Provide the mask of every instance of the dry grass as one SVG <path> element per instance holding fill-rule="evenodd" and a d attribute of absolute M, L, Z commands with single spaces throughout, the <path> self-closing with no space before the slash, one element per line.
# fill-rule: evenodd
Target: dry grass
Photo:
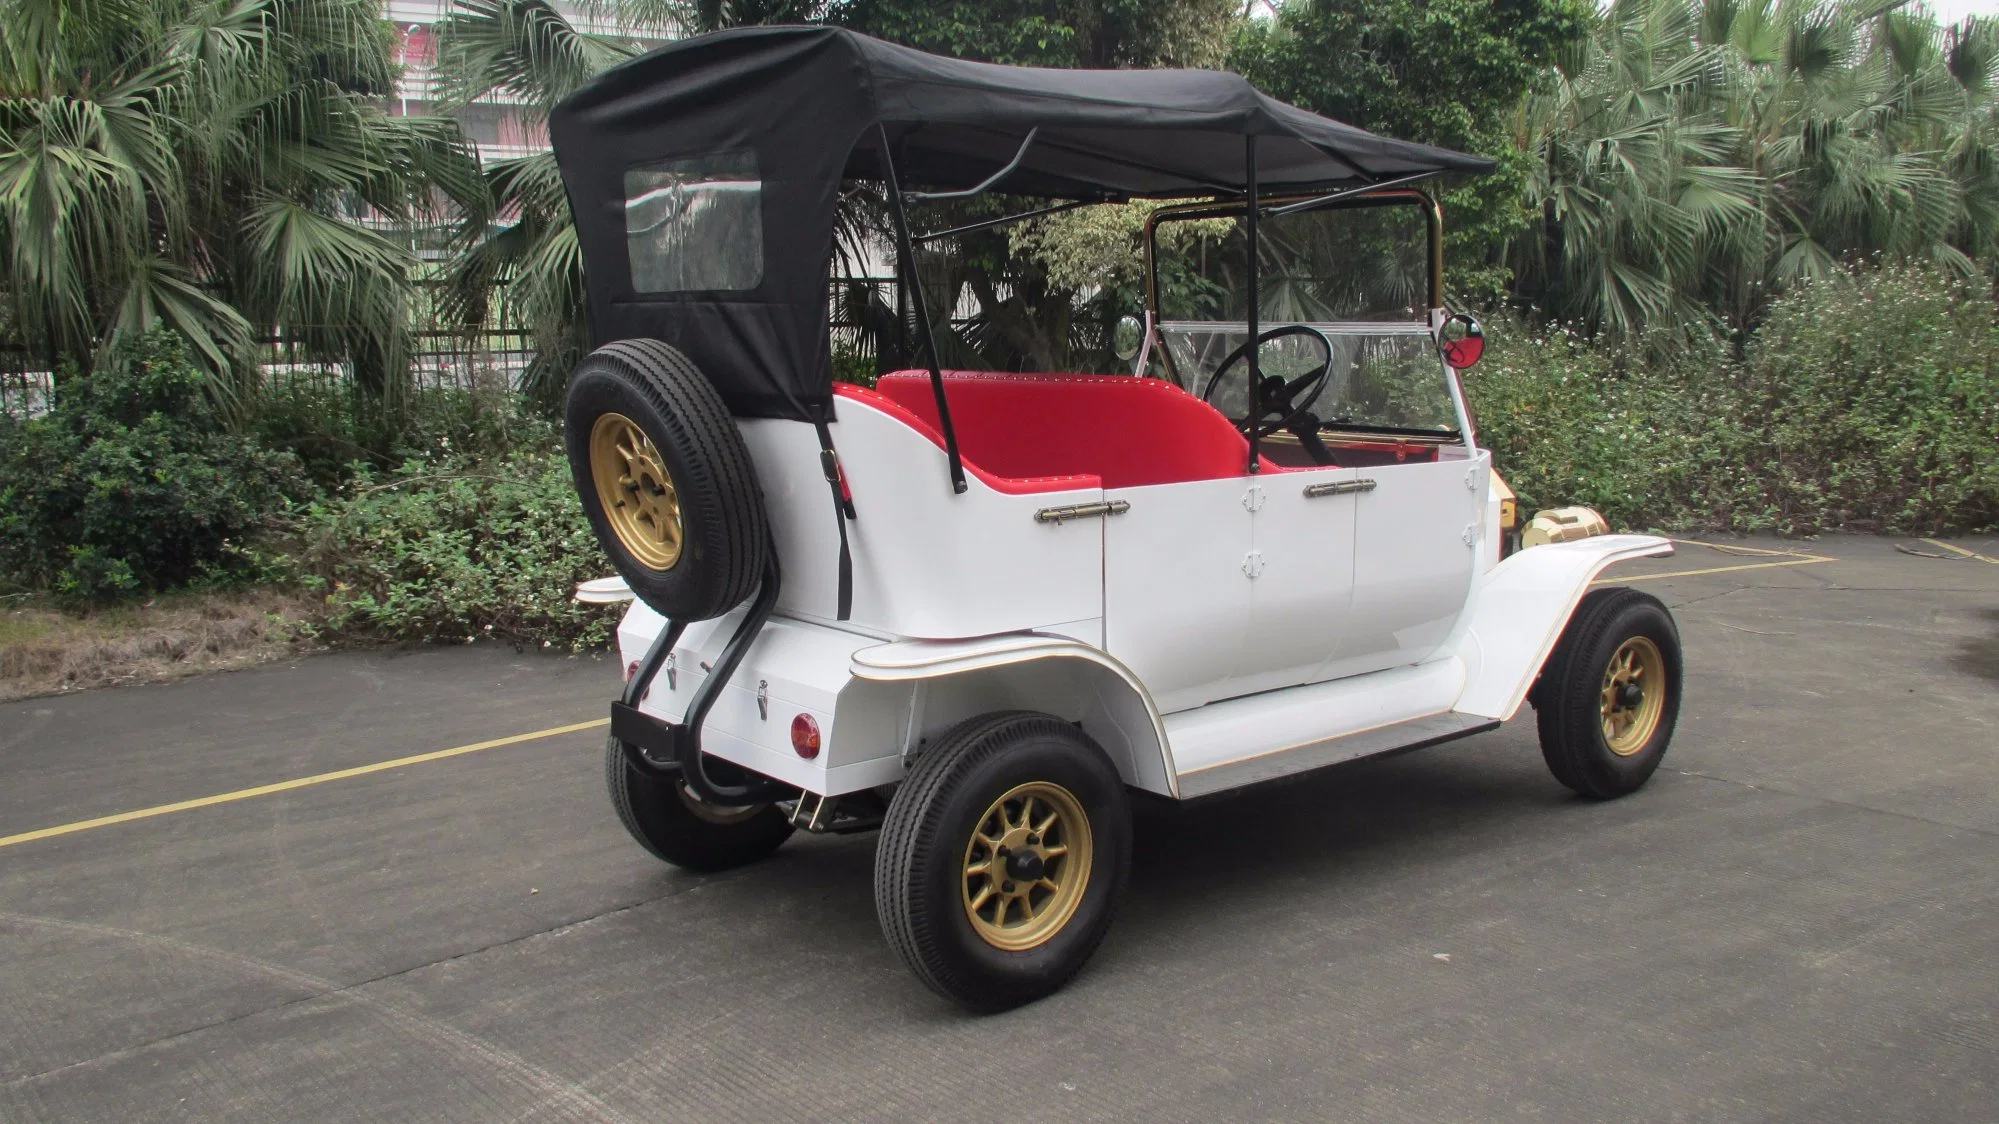
<path fill-rule="evenodd" d="M 163 596 L 142 605 L 121 606 L 82 616 L 66 614 L 20 599 L 0 599 L 0 700 L 117 684 L 160 681 L 282 658 L 312 648 L 314 602 L 286 591 L 258 590 Z"/>

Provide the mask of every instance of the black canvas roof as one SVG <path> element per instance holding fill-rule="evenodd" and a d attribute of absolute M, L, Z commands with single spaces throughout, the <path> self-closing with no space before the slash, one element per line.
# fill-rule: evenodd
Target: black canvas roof
<path fill-rule="evenodd" d="M 830 395 L 826 287 L 836 193 L 843 179 L 881 179 L 880 128 L 886 133 L 904 189 L 959 190 L 977 185 L 1013 160 L 1030 130 L 1039 130 L 1017 167 L 991 190 L 1061 199 L 1210 196 L 1242 191 L 1246 172 L 1243 137 L 1256 135 L 1258 188 L 1265 193 L 1357 186 L 1424 173 L 1490 171 L 1491 160 L 1377 136 L 1271 99 L 1234 74 L 1191 70 L 1107 71 L 1008 67 L 939 57 L 834 27 L 764 27 L 717 33 L 672 44 L 607 71 L 560 104 L 550 118 L 551 136 L 570 196 L 585 264 L 593 340 L 660 338 L 691 355 L 739 415 L 809 419 L 825 409 Z M 639 165 L 745 151 L 754 152 L 760 183 L 762 270 L 753 289 L 663 294 L 636 292 L 627 255 L 626 172 Z"/>

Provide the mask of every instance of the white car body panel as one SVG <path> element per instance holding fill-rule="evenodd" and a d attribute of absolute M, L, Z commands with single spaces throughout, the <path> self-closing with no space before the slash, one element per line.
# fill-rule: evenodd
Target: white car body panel
<path fill-rule="evenodd" d="M 1036 522 L 1037 510 L 1101 501 L 1104 493 L 1096 486 L 1023 494 L 1001 493 L 972 475 L 962 496 L 951 490 L 945 454 L 923 435 L 863 401 L 836 397 L 837 420 L 830 428 L 853 495 L 857 518 L 848 522 L 854 581 L 851 621 L 839 623 L 890 636 L 945 638 L 982 635 L 1092 620 L 1103 616 L 1103 529 L 1097 518 L 1057 523 Z M 739 421 L 763 487 L 775 546 L 784 568 L 778 612 L 834 624 L 837 613 L 838 528 L 812 425 L 764 418 Z"/>
<path fill-rule="evenodd" d="M 765 491 L 784 582 L 777 607 L 707 716 L 703 752 L 823 796 L 894 784 L 926 742 L 968 717 L 1001 709 L 1035 709 L 1078 723 L 1111 757 L 1129 785 L 1184 799 L 1485 728 L 1514 715 L 1590 581 L 1616 561 L 1672 552 L 1669 540 L 1625 534 L 1543 546 L 1498 561 L 1498 503 L 1486 451 L 1448 446 L 1434 462 L 1268 472 L 1253 476 L 1102 490 L 1083 478 L 1016 495 L 971 475 L 964 495 L 950 491 L 943 452 L 923 434 L 870 402 L 840 397 L 833 432 L 859 516 L 848 523 L 855 577 L 852 619 L 836 622 L 838 526 L 811 425 L 753 418 L 740 422 Z M 690 625 L 639 706 L 646 715 L 677 723 L 746 611 Z M 665 622 L 635 601 L 618 629 L 623 662 L 639 662 Z M 1131 505 L 1119 514 L 1041 523 L 1037 510 L 1107 500 Z M 822 750 L 810 760 L 793 751 L 789 730 L 794 716 L 809 714 L 822 731 Z M 1307 497 L 1308 485 L 1366 480 L 1371 490 Z M 607 581 L 579 591 L 600 602 L 630 595 Z"/>
<path fill-rule="evenodd" d="M 1339 677 L 1421 662 L 1437 651 L 1452 632 L 1465 605 L 1478 567 L 1478 544 L 1482 540 L 1491 454 L 1481 451 L 1474 458 L 1374 467 L 1360 474 L 1376 482 L 1374 490 L 1360 494 L 1356 512 L 1353 612 L 1325 676 Z"/>
<path fill-rule="evenodd" d="M 1253 486 L 1253 577 L 1248 581 L 1251 603 L 1251 629 L 1247 643 L 1236 661 L 1233 696 L 1326 679 L 1325 666 L 1351 622 L 1356 507 L 1371 498 L 1363 494 L 1348 493 L 1308 496 L 1310 487 L 1356 482 L 1362 475 L 1358 468 L 1327 468 L 1262 474 Z"/>
<path fill-rule="evenodd" d="M 1232 693 L 1229 683 L 1247 640 L 1251 610 L 1251 582 L 1242 569 L 1252 544 L 1251 514 L 1242 501 L 1253 480 L 1230 478 L 1119 489 L 1111 495 L 1132 505 L 1128 512 L 1098 520 L 1106 543 L 1104 576 L 1107 651 L 1141 680 L 1165 712 L 1197 706 Z"/>
<path fill-rule="evenodd" d="M 1615 562 L 1674 553 L 1670 539 L 1640 535 L 1608 535 L 1565 543 L 1548 544 L 1515 553 L 1482 576 L 1455 647 L 1468 669 L 1467 687 L 1454 709 L 1498 720 L 1508 720 L 1517 712 L 1578 602 L 1598 575 Z"/>

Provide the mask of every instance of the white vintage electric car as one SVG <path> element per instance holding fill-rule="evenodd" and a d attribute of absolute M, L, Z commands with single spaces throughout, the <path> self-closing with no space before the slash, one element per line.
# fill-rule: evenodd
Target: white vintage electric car
<path fill-rule="evenodd" d="M 1476 321 L 1443 310 L 1441 211 L 1416 182 L 1490 167 L 1478 158 L 1378 136 L 1278 103 L 1228 73 L 1040 71 L 948 60 L 828 28 L 754 28 L 680 42 L 610 71 L 560 106 L 551 125 L 581 244 L 595 349 L 572 375 L 566 406 L 567 443 L 581 500 L 620 577 L 586 585 L 582 597 L 635 599 L 618 630 L 628 682 L 613 711 L 606 772 L 616 813 L 642 847 L 680 867 L 714 871 L 763 858 L 795 831 L 881 830 L 874 892 L 888 941 L 927 985 L 975 1010 L 1000 1009 L 1050 993 L 1077 972 L 1107 932 L 1131 860 L 1128 801 L 1133 789 L 1181 801 L 1494 728 L 1531 702 L 1553 776 L 1584 796 L 1614 798 L 1642 786 L 1664 755 L 1676 716 L 1682 666 L 1673 619 L 1653 597 L 1591 584 L 1613 562 L 1671 551 L 1664 538 L 1599 534 L 1506 551 L 1511 501 L 1478 440 L 1455 374 L 1483 348 Z M 990 192 L 1052 201 L 1037 211 L 1145 199 L 1194 200 L 1154 211 L 1147 228 L 1148 312 L 1133 332 L 1133 374 L 987 373 L 941 370 L 922 286 L 901 285 L 918 370 L 887 372 L 869 389 L 830 378 L 827 278 L 839 192 L 872 183 L 888 205 L 904 280 L 921 244 L 959 232 L 911 233 L 926 201 Z"/>

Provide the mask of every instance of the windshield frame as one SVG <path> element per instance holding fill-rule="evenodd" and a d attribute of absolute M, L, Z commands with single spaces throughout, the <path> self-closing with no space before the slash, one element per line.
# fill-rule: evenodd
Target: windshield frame
<path fill-rule="evenodd" d="M 1430 194 L 1414 187 L 1361 194 L 1313 209 L 1335 210 L 1414 204 L 1424 212 L 1428 246 L 1428 302 L 1432 314 L 1443 308 L 1443 236 L 1441 206 Z M 1147 217 L 1144 230 L 1145 299 L 1148 316 L 1157 323 L 1160 318 L 1157 266 L 1156 231 L 1160 223 L 1222 218 L 1240 218 L 1248 209 L 1239 201 L 1219 202 L 1209 201 L 1159 208 Z M 1311 196 L 1265 197 L 1259 201 L 1259 212 L 1266 213 L 1293 203 L 1310 201 Z"/>
<path fill-rule="evenodd" d="M 1445 316 L 1443 290 L 1443 230 L 1441 204 L 1431 193 L 1414 187 L 1389 189 L 1347 197 L 1324 205 L 1327 210 L 1391 206 L 1413 206 L 1423 211 L 1428 253 L 1427 315 L 1421 320 L 1310 324 L 1322 330 L 1348 330 L 1382 335 L 1425 334 L 1433 339 Z M 1155 346 L 1169 380 L 1186 387 L 1188 376 L 1181 373 L 1161 333 L 1170 324 L 1221 327 L 1231 322 L 1165 321 L 1160 316 L 1156 227 L 1165 222 L 1244 217 L 1247 209 L 1242 200 L 1198 202 L 1160 208 L 1147 217 L 1143 233 L 1145 319 L 1143 345 L 1133 372 L 1142 374 Z M 1436 357 L 1458 424 L 1456 433 L 1358 424 L 1339 426 L 1342 430 L 1408 438 L 1437 439 L 1476 447 L 1473 424 L 1457 373 Z M 1310 201 L 1314 196 L 1268 196 L 1258 199 L 1258 214 L 1266 214 L 1291 204 Z"/>

